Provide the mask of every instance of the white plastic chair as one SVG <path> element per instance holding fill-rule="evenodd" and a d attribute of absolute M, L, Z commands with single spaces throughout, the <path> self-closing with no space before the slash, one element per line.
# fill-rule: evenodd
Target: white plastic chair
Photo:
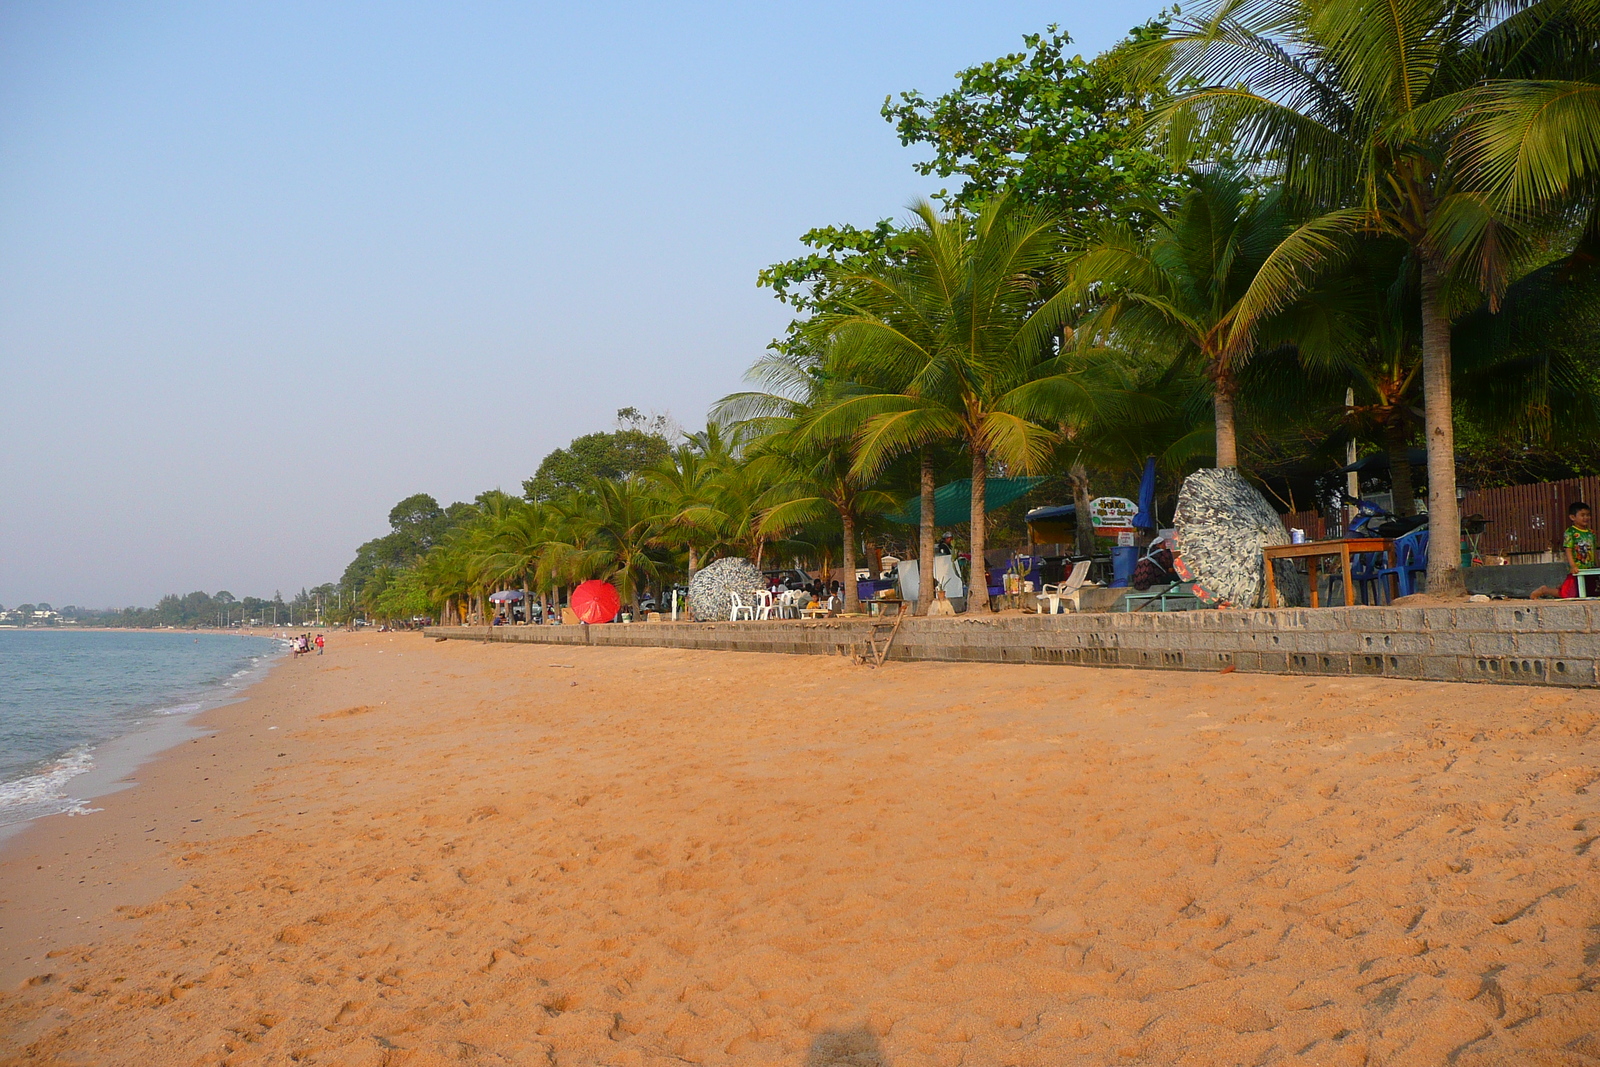
<path fill-rule="evenodd" d="M 1073 612 L 1080 610 L 1081 590 L 1086 581 L 1091 561 L 1085 560 L 1075 563 L 1071 572 L 1063 582 L 1056 584 L 1046 584 L 1041 587 L 1041 592 L 1037 597 L 1043 609 L 1044 602 L 1048 601 L 1049 607 L 1048 614 L 1060 614 L 1062 601 L 1068 602 Z"/>
<path fill-rule="evenodd" d="M 752 606 L 744 602 L 740 594 L 733 591 L 730 595 L 732 605 L 730 615 L 730 621 L 739 621 L 742 612 L 745 619 L 754 621 L 754 610 Z"/>
<path fill-rule="evenodd" d="M 754 619 L 765 621 L 772 618 L 777 607 L 773 593 L 769 590 L 760 591 L 755 594 L 756 606 Z"/>

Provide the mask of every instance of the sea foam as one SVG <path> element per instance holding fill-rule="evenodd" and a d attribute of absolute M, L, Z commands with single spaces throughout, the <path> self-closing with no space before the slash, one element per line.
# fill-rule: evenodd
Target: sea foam
<path fill-rule="evenodd" d="M 77 746 L 36 772 L 10 781 L 0 782 L 0 826 L 9 825 L 50 814 L 86 814 L 96 810 L 88 807 L 85 801 L 69 796 L 64 788 L 69 781 L 93 768 L 92 750 L 85 746 Z"/>

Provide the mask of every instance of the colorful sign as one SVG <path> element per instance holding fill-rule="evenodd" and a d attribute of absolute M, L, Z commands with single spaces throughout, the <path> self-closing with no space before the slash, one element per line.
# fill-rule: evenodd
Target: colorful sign
<path fill-rule="evenodd" d="M 1125 532 L 1134 532 L 1133 521 L 1138 511 L 1137 504 L 1130 499 L 1118 497 L 1101 497 L 1091 500 L 1090 507 L 1091 523 L 1097 535 L 1109 537 Z"/>

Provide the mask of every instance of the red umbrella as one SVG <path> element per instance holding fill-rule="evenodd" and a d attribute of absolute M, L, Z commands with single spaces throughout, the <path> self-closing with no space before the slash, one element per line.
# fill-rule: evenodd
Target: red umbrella
<path fill-rule="evenodd" d="M 610 622 L 617 614 L 620 607 L 620 597 L 616 589 L 609 583 L 599 580 L 588 580 L 575 587 L 570 599 L 570 607 L 582 622 L 593 624 Z"/>

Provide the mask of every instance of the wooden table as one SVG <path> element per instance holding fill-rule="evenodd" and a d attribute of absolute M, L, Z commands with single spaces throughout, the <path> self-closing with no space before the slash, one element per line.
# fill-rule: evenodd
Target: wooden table
<path fill-rule="evenodd" d="M 868 614 L 874 616 L 883 615 L 889 606 L 894 606 L 896 616 L 906 611 L 906 603 L 903 599 L 896 597 L 894 598 L 871 598 L 861 602 L 867 609 Z"/>
<path fill-rule="evenodd" d="M 1390 551 L 1393 542 L 1384 537 L 1357 537 L 1332 540 L 1264 547 L 1265 565 L 1266 601 L 1268 607 L 1281 607 L 1275 580 L 1274 569 L 1271 565 L 1273 560 L 1303 558 L 1307 560 L 1307 575 L 1310 588 L 1310 602 L 1312 607 L 1320 607 L 1317 585 L 1318 560 L 1323 557 L 1339 556 L 1343 569 L 1345 606 L 1353 606 L 1355 602 L 1354 584 L 1351 578 L 1351 556 L 1357 553 Z"/>

